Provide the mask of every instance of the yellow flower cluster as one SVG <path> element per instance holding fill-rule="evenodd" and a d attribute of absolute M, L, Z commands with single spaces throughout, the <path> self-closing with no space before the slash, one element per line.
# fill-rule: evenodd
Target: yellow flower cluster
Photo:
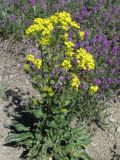
<path fill-rule="evenodd" d="M 32 62 L 34 62 L 34 55 L 30 54 L 29 54 L 26 56 L 26 60 Z"/>
<path fill-rule="evenodd" d="M 33 23 L 26 31 L 26 35 L 30 35 L 35 36 L 37 37 L 40 44 L 43 45 L 47 45 L 51 44 L 51 43 L 54 38 L 52 39 L 54 29 L 58 31 L 60 30 L 60 38 L 62 38 L 63 42 L 63 47 L 64 55 L 60 56 L 63 57 L 65 57 L 62 61 L 60 65 L 67 71 L 70 70 L 71 72 L 75 72 L 74 65 L 72 67 L 73 61 L 74 63 L 74 58 L 77 59 L 77 67 L 80 69 L 84 69 L 84 70 L 88 69 L 91 70 L 95 68 L 95 62 L 93 56 L 89 53 L 83 48 L 81 48 L 76 51 L 74 46 L 76 45 L 69 39 L 69 26 L 73 32 L 73 30 L 75 30 L 79 31 L 78 32 L 79 39 L 83 40 L 85 33 L 86 32 L 80 31 L 79 32 L 80 26 L 74 21 L 73 21 L 69 13 L 65 12 L 59 12 L 57 13 L 56 13 L 50 17 L 45 19 L 43 18 L 36 18 Z M 32 62 L 35 66 L 36 68 L 40 69 L 42 62 L 40 59 L 36 59 L 33 54 L 30 54 L 26 57 L 27 61 Z M 71 82 L 71 86 L 74 87 L 78 92 L 78 89 L 80 82 L 79 78 L 75 75 L 72 74 Z M 44 89 L 44 91 L 48 93 L 49 96 L 55 95 L 51 87 L 45 86 Z M 90 94 L 98 90 L 97 86 L 91 86 L 90 89 Z M 76 36 L 76 33 L 74 36 L 74 33 L 72 38 L 75 40 Z M 26 67 L 28 69 L 29 69 L 27 65 Z M 63 35 L 61 34 L 62 32 L 63 34 Z M 76 52 L 76 54 L 73 53 Z"/>
<path fill-rule="evenodd" d="M 40 68 L 42 64 L 42 60 L 40 59 L 35 58 L 34 55 L 30 54 L 29 53 L 26 57 L 26 60 L 33 63 L 37 69 L 41 69 Z"/>
<path fill-rule="evenodd" d="M 28 72 L 30 71 L 30 67 L 29 64 L 24 64 L 24 70 Z"/>
<path fill-rule="evenodd" d="M 51 36 L 51 34 L 54 28 L 52 22 L 51 24 L 51 20 L 49 18 L 45 19 L 40 18 L 36 18 L 34 21 L 33 25 L 30 26 L 26 31 L 26 35 L 30 35 L 34 36 L 35 35 L 39 36 L 39 40 L 40 44 L 45 45 L 49 44 Z"/>
<path fill-rule="evenodd" d="M 81 31 L 79 31 L 79 36 L 81 39 L 82 41 L 84 38 L 85 32 Z"/>
<path fill-rule="evenodd" d="M 98 86 L 94 85 L 96 86 L 90 86 L 89 90 L 89 94 L 91 94 L 91 95 L 96 93 L 98 90 Z"/>
<path fill-rule="evenodd" d="M 87 52 L 84 48 L 81 48 L 77 50 L 76 57 L 78 60 L 78 67 L 80 67 L 82 69 L 87 69 L 91 70 L 95 68 L 95 62 L 93 56 Z"/>
<path fill-rule="evenodd" d="M 71 83 L 72 87 L 74 87 L 78 92 L 78 88 L 80 83 L 79 77 L 78 79 L 77 75 L 74 75 L 71 81 Z"/>
<path fill-rule="evenodd" d="M 65 54 L 69 56 L 70 57 L 72 57 L 74 53 L 73 51 L 74 49 L 73 50 L 74 44 L 74 43 L 70 41 L 66 41 L 64 42 L 65 46 Z"/>
<path fill-rule="evenodd" d="M 55 24 L 58 24 L 60 27 L 61 28 L 65 31 L 68 31 L 68 26 L 72 26 L 71 27 L 79 29 L 81 27 L 74 21 L 72 21 L 72 19 L 69 13 L 68 13 L 64 11 L 63 12 L 59 12 L 54 14 L 54 15 L 50 17 L 51 21 Z"/>
<path fill-rule="evenodd" d="M 66 59 L 62 62 L 62 66 L 65 70 L 69 70 L 72 66 L 70 60 Z"/>
<path fill-rule="evenodd" d="M 34 106 L 37 106 L 39 103 L 38 99 L 34 97 L 33 96 L 32 101 Z"/>
<path fill-rule="evenodd" d="M 53 87 L 44 86 L 43 88 L 42 86 L 42 91 L 47 93 L 50 97 L 54 96 L 54 92 L 52 88 Z"/>
<path fill-rule="evenodd" d="M 56 13 L 52 16 L 48 18 L 44 19 L 45 18 L 37 18 L 35 19 L 33 24 L 26 30 L 26 35 L 33 35 L 31 36 L 37 35 L 39 39 L 39 43 L 43 45 L 48 45 L 50 42 L 51 37 L 52 39 L 52 32 L 56 24 L 59 28 L 60 28 L 64 30 L 64 31 L 68 31 L 68 26 L 70 26 L 74 28 L 78 29 L 81 27 L 74 21 L 72 21 L 70 14 L 66 12 L 59 12 L 57 13 Z"/>

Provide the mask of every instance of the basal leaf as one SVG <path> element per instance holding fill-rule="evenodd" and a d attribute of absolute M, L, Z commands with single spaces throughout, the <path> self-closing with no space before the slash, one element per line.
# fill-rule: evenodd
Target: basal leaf
<path fill-rule="evenodd" d="M 28 111 L 23 111 L 23 113 L 27 113 L 33 115 L 34 117 L 39 119 L 39 118 L 43 117 L 43 114 L 41 110 L 30 110 Z"/>
<path fill-rule="evenodd" d="M 11 125 L 14 126 L 17 131 L 29 131 L 29 127 L 25 127 L 23 124 L 17 123 L 19 124 Z"/>
<path fill-rule="evenodd" d="M 16 142 L 16 143 L 19 142 L 23 141 L 29 138 L 33 138 L 33 135 L 29 132 L 25 133 L 17 134 L 8 135 L 5 139 L 5 140 L 7 143 Z"/>
<path fill-rule="evenodd" d="M 92 160 L 88 155 L 88 154 L 84 152 L 80 152 L 82 153 L 79 153 L 79 157 L 83 159 L 84 160 Z"/>

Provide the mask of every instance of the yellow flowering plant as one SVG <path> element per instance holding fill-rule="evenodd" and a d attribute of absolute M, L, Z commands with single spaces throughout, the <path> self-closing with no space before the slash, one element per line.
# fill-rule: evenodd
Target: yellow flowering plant
<path fill-rule="evenodd" d="M 86 120 L 90 117 L 98 116 L 94 105 L 96 105 L 94 100 L 90 101 L 93 96 L 94 98 L 99 88 L 93 84 L 92 79 L 92 73 L 95 68 L 95 63 L 94 58 L 92 54 L 87 52 L 84 48 L 77 48 L 76 43 L 84 39 L 84 32 L 80 30 L 80 26 L 74 21 L 72 19 L 69 13 L 65 12 L 58 12 L 48 18 L 36 18 L 33 23 L 26 31 L 26 36 L 32 36 L 36 38 L 39 51 L 39 55 L 29 53 L 26 57 L 26 63 L 23 68 L 30 74 L 32 83 L 34 88 L 39 92 L 42 100 L 39 103 L 35 97 L 32 101 L 33 105 L 30 109 L 28 106 L 24 113 L 25 114 L 31 115 L 33 119 L 31 132 L 28 136 L 32 142 L 30 142 L 30 146 L 26 145 L 32 159 L 37 159 L 41 158 L 47 160 L 49 156 L 56 160 L 63 159 L 70 160 L 82 158 L 84 160 L 90 160 L 90 157 L 86 154 L 84 149 L 86 145 L 90 142 L 89 136 L 82 132 L 84 130 L 79 128 L 81 127 L 73 128 L 70 125 L 72 119 L 76 116 L 82 121 Z M 83 135 L 83 141 L 80 140 Z M 20 146 L 22 143 L 19 143 Z"/>
<path fill-rule="evenodd" d="M 28 54 L 26 57 L 26 63 L 24 67 L 27 72 L 31 75 L 33 86 L 39 91 L 42 98 L 43 102 L 47 105 L 49 112 L 54 112 L 59 109 L 60 111 L 65 110 L 71 111 L 71 109 L 77 109 L 82 107 L 79 104 L 75 99 L 79 99 L 78 97 L 84 98 L 83 97 L 85 93 L 89 96 L 95 96 L 95 94 L 99 89 L 94 90 L 94 95 L 92 89 L 92 87 L 90 92 L 90 87 L 95 85 L 92 81 L 92 76 L 91 72 L 95 69 L 95 62 L 94 58 L 92 54 L 87 52 L 84 48 L 77 48 L 75 43 L 81 42 L 84 38 L 85 32 L 80 29 L 80 25 L 73 21 L 69 13 L 62 11 L 64 12 L 59 12 L 47 18 L 36 18 L 33 23 L 26 31 L 26 36 L 34 36 L 36 39 L 39 47 L 40 55 L 36 56 L 33 54 Z M 83 112 L 83 110 L 80 111 Z"/>
<path fill-rule="evenodd" d="M 29 62 L 33 64 L 37 69 L 41 69 L 42 75 L 46 74 L 48 82 L 49 81 L 51 81 L 51 74 L 55 74 L 56 70 L 58 70 L 58 74 L 56 74 L 54 78 L 55 82 L 58 81 L 59 77 L 64 76 L 68 76 L 72 78 L 72 73 L 76 73 L 74 74 L 79 75 L 81 70 L 93 70 L 95 67 L 95 62 L 93 56 L 89 53 L 83 48 L 75 49 L 75 44 L 79 38 L 80 42 L 82 38 L 83 41 L 84 36 L 84 32 L 80 30 L 80 26 L 74 21 L 72 19 L 69 13 L 65 12 L 59 12 L 61 13 L 56 13 L 50 17 L 45 19 L 40 18 L 36 18 L 33 23 L 26 31 L 26 35 L 29 36 L 35 36 L 37 39 L 39 46 L 41 59 L 38 59 L 33 56 L 35 55 L 28 54 L 26 58 L 27 62 Z M 69 30 L 73 31 L 73 35 L 70 40 Z M 81 75 L 80 77 L 78 76 L 78 80 L 79 79 L 79 77 L 81 82 L 84 78 L 81 79 Z M 71 84 L 71 85 L 74 89 L 74 85 Z M 69 80 L 69 85 L 71 82 L 71 80 Z M 78 32 L 78 36 L 75 36 L 77 33 Z M 75 61 L 77 61 L 77 64 L 75 64 Z M 54 86 L 51 87 L 55 88 Z M 46 77 L 41 77 L 44 78 Z"/>

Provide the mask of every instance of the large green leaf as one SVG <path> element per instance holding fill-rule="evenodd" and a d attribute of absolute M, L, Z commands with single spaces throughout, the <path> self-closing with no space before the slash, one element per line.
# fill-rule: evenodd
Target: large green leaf
<path fill-rule="evenodd" d="M 16 142 L 16 143 L 19 142 L 23 141 L 29 138 L 33 138 L 33 135 L 29 132 L 25 133 L 17 134 L 8 135 L 5 139 L 5 140 L 7 143 Z"/>
<path fill-rule="evenodd" d="M 39 118 L 43 117 L 43 114 L 41 110 L 30 110 L 28 111 L 24 111 L 21 113 L 27 113 L 33 115 L 34 117 L 39 119 Z"/>
<path fill-rule="evenodd" d="M 14 128 L 18 131 L 29 131 L 29 127 L 26 127 L 22 124 L 19 123 L 11 126 L 16 127 Z"/>
<path fill-rule="evenodd" d="M 84 160 L 92 160 L 88 155 L 87 153 L 83 152 L 82 151 L 79 155 L 79 157 L 83 159 Z"/>
<path fill-rule="evenodd" d="M 26 148 L 32 147 L 33 141 L 34 140 L 28 139 L 19 143 L 21 144 L 19 145 L 24 145 L 28 147 Z"/>
<path fill-rule="evenodd" d="M 86 152 L 82 151 L 82 152 L 78 150 L 73 149 L 72 152 L 72 156 L 73 156 L 77 158 L 82 158 L 84 160 L 92 160 L 88 155 Z"/>

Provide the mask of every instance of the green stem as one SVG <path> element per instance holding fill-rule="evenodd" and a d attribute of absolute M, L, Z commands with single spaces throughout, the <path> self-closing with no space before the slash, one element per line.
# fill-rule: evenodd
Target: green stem
<path fill-rule="evenodd" d="M 42 66 L 41 64 L 42 77 L 44 80 L 44 73 L 43 69 L 44 65 L 44 60 L 42 47 L 40 44 L 38 48 L 40 50 L 41 54 Z"/>

